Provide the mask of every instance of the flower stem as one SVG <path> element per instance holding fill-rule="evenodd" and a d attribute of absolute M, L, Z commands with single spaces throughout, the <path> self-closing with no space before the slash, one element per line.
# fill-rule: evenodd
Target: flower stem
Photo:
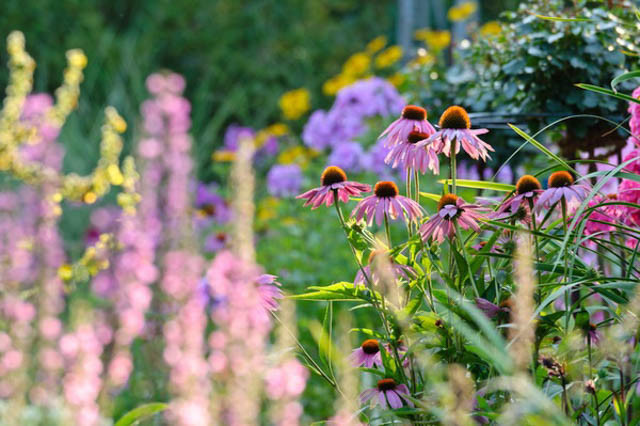
<path fill-rule="evenodd" d="M 456 148 L 457 140 L 453 139 L 451 143 L 450 156 L 450 170 L 451 188 L 451 192 L 456 196 L 456 176 L 457 172 L 456 159 Z"/>
<path fill-rule="evenodd" d="M 392 243 L 390 229 L 387 212 L 386 214 L 386 211 L 384 214 L 384 220 L 385 230 L 387 241 L 387 243 L 390 250 L 392 247 Z"/>
<path fill-rule="evenodd" d="M 535 249 L 536 263 L 541 263 L 539 246 L 537 232 L 537 226 L 536 215 L 534 209 L 534 204 L 532 198 L 528 198 L 528 201 L 530 209 L 531 218 L 533 234 L 534 243 Z M 537 278 L 537 293 L 538 303 L 542 303 L 542 289 L 540 285 L 541 283 L 541 270 L 538 268 L 536 268 Z"/>

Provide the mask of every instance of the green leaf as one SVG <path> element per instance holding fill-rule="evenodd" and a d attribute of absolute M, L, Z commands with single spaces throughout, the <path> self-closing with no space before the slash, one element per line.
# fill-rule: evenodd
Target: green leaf
<path fill-rule="evenodd" d="M 308 288 L 310 292 L 298 295 L 287 296 L 289 299 L 296 300 L 306 300 L 327 301 L 331 300 L 342 301 L 356 301 L 360 300 L 369 301 L 369 297 L 370 291 L 363 285 L 361 285 L 354 287 L 353 283 L 345 282 L 339 282 L 339 283 L 323 286 L 312 286 Z"/>
<path fill-rule="evenodd" d="M 550 21 L 559 22 L 587 22 L 592 21 L 592 19 L 579 17 L 571 18 L 558 17 L 546 16 L 538 14 L 534 14 L 537 18 Z"/>
<path fill-rule="evenodd" d="M 630 102 L 639 103 L 640 105 L 640 99 L 631 96 L 616 92 L 612 90 L 597 86 L 589 84 L 582 83 L 578 83 L 576 86 L 583 89 L 592 91 L 598 93 L 614 97 L 618 99 Z"/>
<path fill-rule="evenodd" d="M 580 175 L 576 170 L 563 160 L 545 147 L 540 143 L 520 129 L 516 126 L 509 123 L 508 122 L 508 126 L 528 142 L 533 145 L 542 152 L 549 157 L 567 169 L 572 171 L 578 175 Z"/>
<path fill-rule="evenodd" d="M 437 194 L 428 193 L 424 192 L 420 192 L 420 196 L 432 200 L 439 203 L 441 196 Z"/>
<path fill-rule="evenodd" d="M 151 403 L 144 404 L 133 409 L 126 413 L 116 422 L 114 426 L 126 426 L 138 424 L 142 420 L 153 415 L 163 411 L 168 408 L 168 404 L 164 403 L 155 402 Z"/>
<path fill-rule="evenodd" d="M 615 92 L 615 86 L 620 83 L 634 78 L 640 78 L 640 70 L 635 70 L 637 71 L 632 71 L 625 73 L 622 74 L 618 76 L 611 81 L 611 87 Z"/>
<path fill-rule="evenodd" d="M 494 191 L 511 192 L 515 190 L 515 185 L 495 182 L 480 181 L 474 180 L 460 179 L 456 179 L 456 185 L 460 187 L 479 189 L 494 190 Z M 438 183 L 451 185 L 453 180 L 449 179 L 438 180 Z"/>

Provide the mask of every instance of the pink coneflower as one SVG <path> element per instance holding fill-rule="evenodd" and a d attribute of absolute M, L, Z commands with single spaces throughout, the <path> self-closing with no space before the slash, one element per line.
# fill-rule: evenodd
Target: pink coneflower
<path fill-rule="evenodd" d="M 369 196 L 360 201 L 350 216 L 355 216 L 359 222 L 365 215 L 370 226 L 373 221 L 375 215 L 377 225 L 381 225 L 385 216 L 390 220 L 417 221 L 423 214 L 423 209 L 418 203 L 406 197 L 400 195 L 397 187 L 394 182 L 388 181 L 379 181 L 374 188 L 374 195 Z"/>
<path fill-rule="evenodd" d="M 258 291 L 261 298 L 263 307 L 271 311 L 277 311 L 279 306 L 277 299 L 281 299 L 283 296 L 282 291 L 280 288 L 280 283 L 276 281 L 276 276 L 268 274 L 261 274 L 256 280 Z"/>
<path fill-rule="evenodd" d="M 557 203 L 564 199 L 568 206 L 578 204 L 584 200 L 588 194 L 589 189 L 586 185 L 578 184 L 574 184 L 574 178 L 568 171 L 559 171 L 552 174 L 548 180 L 548 188 L 541 194 L 536 206 L 536 210 L 543 208 L 550 208 Z"/>
<path fill-rule="evenodd" d="M 327 207 L 333 205 L 336 195 L 341 202 L 346 203 L 350 196 L 357 196 L 364 192 L 370 192 L 372 188 L 368 185 L 351 181 L 347 181 L 346 173 L 340 168 L 335 166 L 329 166 L 323 172 L 321 178 L 321 187 L 315 188 L 297 196 L 298 199 L 307 199 L 304 206 L 312 205 L 312 209 L 318 208 L 324 203 Z"/>
<path fill-rule="evenodd" d="M 477 221 L 483 217 L 478 211 L 481 207 L 475 204 L 467 204 L 462 198 L 452 194 L 445 194 L 440 200 L 438 204 L 438 212 L 431 217 L 420 229 L 420 233 L 424 242 L 433 239 L 440 243 L 444 241 L 445 236 L 452 240 L 456 232 L 455 225 L 458 224 L 465 230 L 470 228 L 477 232 L 481 231 Z"/>
<path fill-rule="evenodd" d="M 424 174 L 428 168 L 435 174 L 439 174 L 439 160 L 436 151 L 430 146 L 424 147 L 416 145 L 417 143 L 429 138 L 430 134 L 417 131 L 410 132 L 406 141 L 400 141 L 391 148 L 384 160 L 386 164 L 390 164 L 393 169 L 400 166 L 406 171 L 417 170 Z"/>
<path fill-rule="evenodd" d="M 360 395 L 361 402 L 365 403 L 377 396 L 377 401 L 383 409 L 390 407 L 393 409 L 401 408 L 405 404 L 411 407 L 415 407 L 413 403 L 409 398 L 410 394 L 408 387 L 404 384 L 397 384 L 395 380 L 390 378 L 386 378 L 378 381 L 377 386 L 374 388 L 366 390 Z"/>
<path fill-rule="evenodd" d="M 455 141 L 455 154 L 459 153 L 461 146 L 471 158 L 476 160 L 482 158 L 484 162 L 490 157 L 487 151 L 495 151 L 491 146 L 477 137 L 477 135 L 488 133 L 488 129 L 470 129 L 471 125 L 468 114 L 464 108 L 457 106 L 450 106 L 442 115 L 439 122 L 440 129 L 426 140 L 418 143 L 418 146 L 431 146 L 438 153 L 443 153 L 449 157 L 451 153 L 451 145 Z"/>
<path fill-rule="evenodd" d="M 384 147 L 391 147 L 399 143 L 408 141 L 409 132 L 416 131 L 430 135 L 435 134 L 435 129 L 427 120 L 427 111 L 421 107 L 413 105 L 407 105 L 402 109 L 401 117 L 390 124 L 387 128 L 380 136 L 384 141 Z"/>
<path fill-rule="evenodd" d="M 502 313 L 507 313 L 511 312 L 511 308 L 513 302 L 511 298 L 509 298 L 503 301 L 498 305 L 495 304 L 486 299 L 482 298 L 476 298 L 476 304 L 479 309 L 485 313 L 488 318 L 492 319 Z"/>
<path fill-rule="evenodd" d="M 599 342 L 601 338 L 601 334 L 597 329 L 597 325 L 592 323 L 590 323 L 588 327 L 587 335 L 587 339 L 589 340 L 591 344 L 597 345 Z"/>
<path fill-rule="evenodd" d="M 360 270 L 358 271 L 354 280 L 354 285 L 365 284 L 365 279 L 364 274 L 372 280 L 374 285 L 378 284 L 380 280 L 375 267 L 373 269 L 372 267 L 375 256 L 387 253 L 383 250 L 373 250 L 369 257 L 368 265 L 363 267 L 364 271 Z M 409 282 L 411 278 L 416 276 L 414 269 L 406 265 L 396 263 L 390 255 L 388 258 L 391 272 L 395 280 L 403 278 Z"/>
<path fill-rule="evenodd" d="M 372 368 L 376 366 L 383 366 L 380 351 L 379 341 L 375 339 L 366 339 L 361 345 L 361 346 L 353 351 L 350 358 L 354 366 L 358 367 L 363 366 L 368 368 Z"/>
<path fill-rule="evenodd" d="M 529 175 L 523 175 L 518 181 L 516 185 L 516 190 L 513 196 L 506 199 L 501 205 L 498 210 L 498 213 L 509 211 L 514 215 L 522 205 L 528 206 L 529 200 L 534 201 L 542 193 L 541 184 L 536 177 Z"/>

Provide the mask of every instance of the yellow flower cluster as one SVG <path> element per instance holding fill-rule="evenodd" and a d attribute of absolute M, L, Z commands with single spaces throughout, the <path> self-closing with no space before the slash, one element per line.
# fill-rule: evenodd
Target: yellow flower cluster
<path fill-rule="evenodd" d="M 25 50 L 24 35 L 20 32 L 12 32 L 7 38 L 7 48 L 9 55 L 9 84 L 6 90 L 7 96 L 0 114 L 0 169 L 29 184 L 53 184 L 59 189 L 56 197 L 59 202 L 64 198 L 91 204 L 108 191 L 111 185 L 122 185 L 123 179 L 117 162 L 123 146 L 121 135 L 126 129 L 126 123 L 111 106 L 106 109 L 106 121 L 102 128 L 102 137 L 100 149 L 101 156 L 94 172 L 86 177 L 75 174 L 61 175 L 55 170 L 40 164 L 23 162 L 18 152 L 20 145 L 35 138 L 35 129 L 29 128 L 20 122 L 20 115 L 25 99 L 31 93 L 35 63 Z M 46 113 L 53 126 L 61 127 L 68 116 L 76 106 L 80 91 L 79 86 L 83 78 L 82 70 L 87 62 L 85 55 L 79 50 L 72 50 L 67 53 L 68 66 L 65 71 L 63 84 L 56 92 L 56 104 Z"/>
<path fill-rule="evenodd" d="M 479 30 L 480 34 L 484 36 L 492 36 L 500 34 L 502 30 L 500 23 L 496 21 L 489 21 L 484 24 Z"/>
<path fill-rule="evenodd" d="M 136 211 L 136 207 L 141 198 L 137 190 L 137 184 L 140 177 L 136 169 L 133 157 L 127 156 L 123 163 L 123 174 L 122 187 L 124 191 L 118 194 L 117 201 L 125 214 L 133 215 Z"/>
<path fill-rule="evenodd" d="M 447 16 L 450 21 L 457 22 L 463 21 L 469 18 L 477 9 L 477 5 L 474 1 L 470 1 L 461 4 L 457 6 L 451 7 L 448 12 Z"/>
<path fill-rule="evenodd" d="M 375 66 L 380 69 L 390 67 L 401 59 L 403 55 L 403 51 L 401 47 L 397 45 L 389 47 L 378 54 L 375 59 Z"/>
<path fill-rule="evenodd" d="M 295 120 L 303 116 L 310 108 L 310 94 L 308 90 L 304 88 L 300 88 L 284 93 L 279 100 L 279 105 L 285 118 L 291 120 Z"/>
<path fill-rule="evenodd" d="M 272 137 L 279 137 L 283 136 L 288 133 L 289 133 L 289 129 L 287 125 L 283 123 L 275 123 L 257 132 L 254 143 L 255 148 L 259 148 L 263 146 L 268 139 Z"/>
<path fill-rule="evenodd" d="M 389 67 L 398 62 L 403 56 L 402 48 L 399 46 L 391 46 L 386 49 L 387 39 L 383 36 L 379 36 L 370 41 L 367 45 L 364 51 L 355 53 L 347 59 L 343 65 L 341 72 L 328 80 L 324 83 L 322 89 L 324 94 L 328 96 L 333 96 L 341 89 L 370 74 L 371 72 L 372 61 L 375 68 L 381 69 Z M 391 80 L 398 81 L 399 77 L 395 76 Z"/>
<path fill-rule="evenodd" d="M 109 267 L 109 254 L 117 248 L 117 243 L 112 234 L 105 233 L 100 235 L 96 244 L 86 249 L 82 257 L 76 262 L 72 264 L 65 264 L 59 267 L 58 272 L 59 278 L 66 282 L 74 281 L 79 282 L 85 281 Z"/>
<path fill-rule="evenodd" d="M 451 33 L 446 30 L 437 30 L 433 31 L 425 28 L 426 29 L 420 29 L 415 31 L 414 35 L 415 39 L 422 41 L 432 50 L 436 52 L 440 51 L 445 48 L 449 46 L 451 42 Z"/>
<path fill-rule="evenodd" d="M 318 156 L 320 154 L 318 152 L 312 149 L 302 146 L 296 145 L 298 146 L 293 146 L 281 152 L 277 159 L 279 164 L 295 164 L 299 165 L 302 169 L 306 168 L 310 160 Z"/>

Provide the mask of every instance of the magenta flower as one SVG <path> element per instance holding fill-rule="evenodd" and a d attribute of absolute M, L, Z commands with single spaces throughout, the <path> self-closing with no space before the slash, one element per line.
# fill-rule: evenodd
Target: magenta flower
<path fill-rule="evenodd" d="M 280 299 L 284 296 L 280 288 L 281 284 L 276 281 L 276 276 L 268 274 L 262 274 L 256 279 L 256 283 L 258 286 L 258 292 L 262 300 L 262 306 L 268 310 L 273 311 L 278 310 L 279 305 L 276 299 Z"/>
<path fill-rule="evenodd" d="M 491 319 L 495 318 L 498 314 L 503 313 L 507 313 L 511 312 L 512 301 L 511 298 L 506 299 L 498 305 L 495 304 L 486 299 L 482 298 L 476 298 L 476 304 L 479 309 L 484 312 L 487 317 Z"/>
<path fill-rule="evenodd" d="M 374 195 L 369 196 L 360 201 L 350 216 L 356 216 L 358 221 L 366 216 L 368 224 L 371 225 L 375 216 L 377 225 L 381 225 L 385 216 L 390 220 L 417 221 L 423 214 L 423 209 L 418 203 L 406 197 L 400 195 L 397 187 L 394 182 L 388 181 L 379 181 L 374 188 Z"/>
<path fill-rule="evenodd" d="M 438 153 L 443 153 L 449 157 L 451 154 L 451 146 L 452 142 L 456 141 L 454 155 L 459 153 L 461 146 L 471 158 L 476 160 L 480 158 L 485 162 L 490 157 L 487 151 L 495 151 L 491 146 L 477 137 L 477 135 L 488 133 L 488 129 L 470 129 L 471 124 L 468 114 L 462 107 L 456 106 L 450 106 L 442 115 L 439 122 L 440 129 L 432 135 L 427 140 L 419 142 L 418 145 L 426 147 L 430 146 Z"/>
<path fill-rule="evenodd" d="M 574 184 L 574 180 L 571 174 L 566 171 L 559 171 L 552 174 L 548 180 L 548 188 L 541 194 L 535 209 L 539 210 L 542 208 L 550 208 L 557 203 L 564 199 L 568 206 L 573 206 L 583 201 L 588 194 L 589 189 L 586 185 L 578 184 Z"/>
<path fill-rule="evenodd" d="M 406 171 L 419 170 L 424 174 L 428 168 L 435 174 L 439 174 L 439 161 L 437 153 L 431 146 L 424 147 L 416 145 L 419 142 L 429 138 L 430 134 L 417 131 L 410 132 L 406 141 L 401 141 L 391 147 L 390 151 L 385 158 L 385 163 L 390 164 L 393 169 L 400 166 Z"/>
<path fill-rule="evenodd" d="M 376 366 L 383 366 L 380 351 L 379 341 L 375 339 L 367 339 L 362 343 L 360 347 L 354 350 L 350 356 L 351 361 L 355 367 L 363 366 L 368 368 L 372 368 Z"/>
<path fill-rule="evenodd" d="M 298 199 L 307 199 L 304 206 L 311 205 L 313 210 L 325 203 L 327 207 L 333 205 L 336 195 L 341 202 L 345 203 L 349 200 L 349 196 L 357 196 L 364 192 L 370 192 L 372 188 L 368 185 L 351 181 L 347 181 L 347 177 L 344 171 L 338 167 L 334 166 L 329 166 L 323 172 L 321 178 L 321 187 L 315 188 L 297 196 Z"/>
<path fill-rule="evenodd" d="M 601 339 L 601 334 L 597 329 L 597 325 L 590 322 L 589 327 L 589 328 L 587 332 L 587 339 L 591 342 L 589 343 L 597 345 Z"/>
<path fill-rule="evenodd" d="M 365 284 L 365 278 L 364 274 L 371 279 L 374 285 L 378 285 L 380 278 L 376 272 L 376 268 L 371 268 L 375 257 L 379 254 L 386 253 L 384 250 L 373 250 L 369 257 L 368 265 L 363 267 L 364 273 L 359 269 L 354 280 L 355 285 Z M 410 278 L 416 276 L 414 269 L 406 265 L 399 264 L 393 261 L 393 260 L 389 255 L 389 264 L 391 268 L 391 272 L 395 280 L 402 278 L 410 282 Z"/>
<path fill-rule="evenodd" d="M 389 125 L 385 131 L 381 134 L 379 138 L 384 140 L 384 146 L 391 147 L 397 144 L 408 140 L 409 133 L 415 130 L 419 132 L 431 135 L 435 133 L 435 129 L 427 120 L 427 111 L 423 108 L 413 105 L 407 105 L 402 109 L 401 117 Z"/>
<path fill-rule="evenodd" d="M 410 399 L 410 393 L 408 387 L 404 384 L 397 384 L 394 379 L 390 378 L 379 380 L 376 387 L 371 389 L 366 390 L 360 395 L 360 399 L 363 404 L 377 396 L 377 401 L 383 409 L 390 407 L 393 409 L 401 408 L 405 404 L 411 407 L 415 407 L 413 403 Z"/>
<path fill-rule="evenodd" d="M 438 205 L 438 212 L 431 217 L 426 223 L 421 226 L 420 231 L 423 241 L 427 242 L 430 238 L 441 244 L 444 240 L 445 236 L 451 239 L 456 235 L 455 225 L 457 224 L 464 229 L 472 229 L 477 232 L 481 231 L 478 222 L 482 217 L 478 210 L 482 208 L 475 204 L 468 204 L 461 198 L 453 194 L 447 194 L 440 198 Z"/>

